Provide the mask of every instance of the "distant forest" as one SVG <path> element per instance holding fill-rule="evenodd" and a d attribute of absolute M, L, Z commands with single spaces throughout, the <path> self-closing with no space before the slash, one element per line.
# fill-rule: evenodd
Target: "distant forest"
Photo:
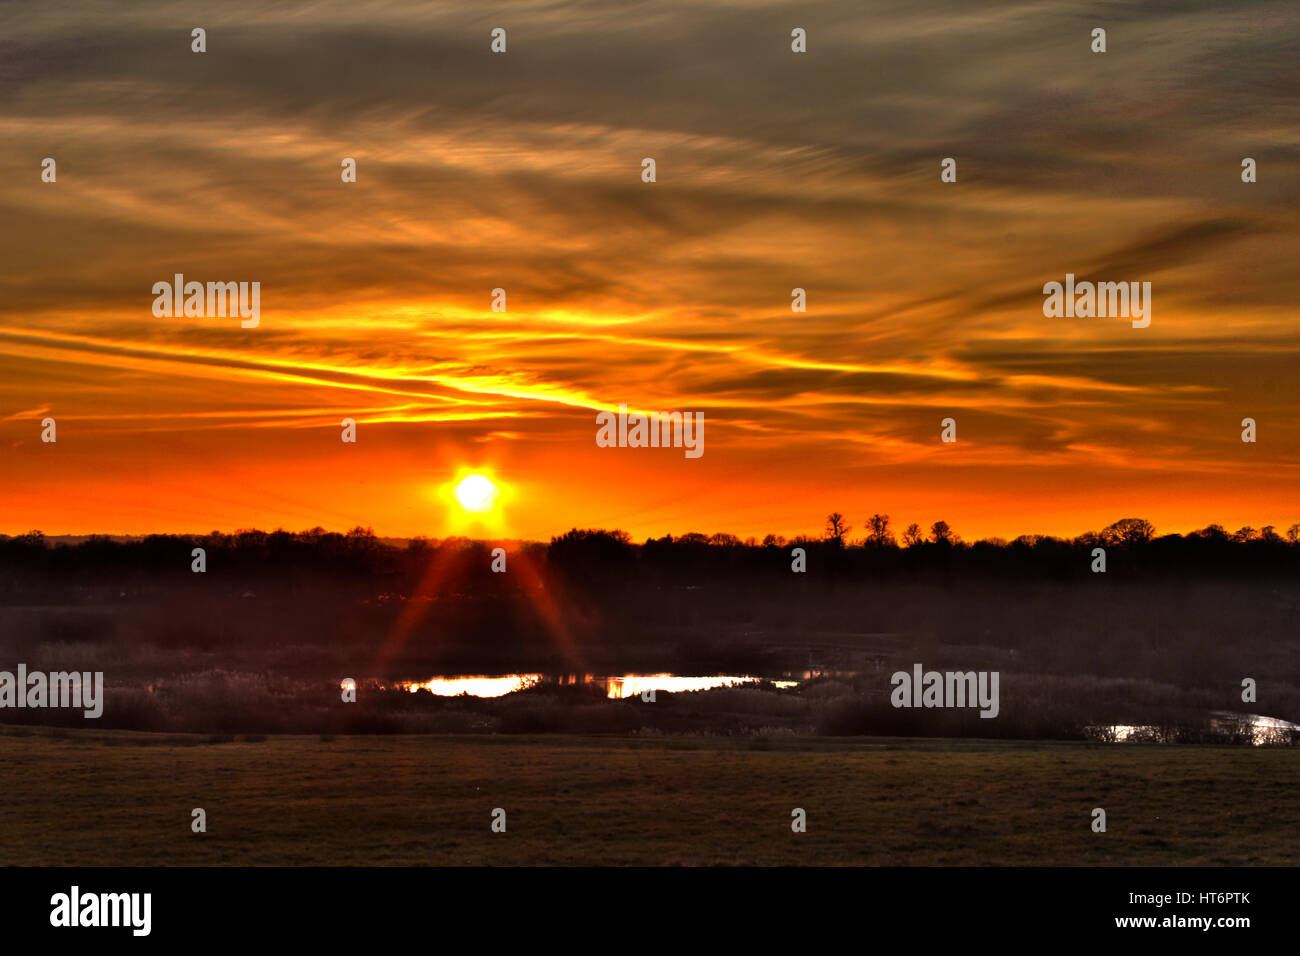
<path fill-rule="evenodd" d="M 1279 534 L 1273 526 L 1228 531 L 1217 524 L 1185 535 L 1158 535 L 1150 521 L 1130 517 L 1072 539 L 1030 535 L 1010 541 L 995 538 L 966 543 L 946 522 L 936 521 L 926 532 L 913 523 L 896 536 L 888 515 L 873 514 L 864 524 L 865 536 L 855 537 L 843 514 L 830 514 L 822 538 L 769 536 L 742 540 L 733 535 L 692 533 L 648 539 L 638 545 L 622 530 L 574 529 L 545 543 L 413 538 L 403 546 L 376 538 L 372 529 L 357 527 L 343 534 L 318 528 L 300 532 L 247 530 L 199 535 L 154 535 L 128 540 L 94 535 L 74 544 L 50 544 L 38 530 L 18 536 L 0 535 L 0 597 L 64 587 L 123 586 L 134 590 L 222 582 L 248 588 L 315 586 L 325 579 L 346 590 L 350 583 L 369 590 L 386 581 L 396 593 L 410 591 L 436 566 L 438 588 L 507 590 L 522 583 L 534 587 L 551 579 L 582 591 L 584 583 L 598 588 L 613 579 L 641 577 L 684 584 L 704 577 L 788 574 L 800 563 L 809 579 L 924 579 L 989 576 L 1062 580 L 1096 576 L 1096 548 L 1104 549 L 1107 575 L 1288 576 L 1300 568 L 1300 523 Z M 500 545 L 507 553 L 506 574 L 492 573 L 493 552 Z M 205 575 L 192 574 L 191 556 L 195 548 L 204 549 Z"/>

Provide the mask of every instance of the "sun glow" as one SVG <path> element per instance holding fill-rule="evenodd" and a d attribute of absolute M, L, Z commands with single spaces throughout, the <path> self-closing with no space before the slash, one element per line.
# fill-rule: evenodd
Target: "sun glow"
<path fill-rule="evenodd" d="M 460 481 L 455 490 L 455 496 L 461 507 L 470 512 L 477 513 L 489 512 L 494 507 L 498 492 L 496 485 L 488 478 L 480 474 L 471 474 Z"/>
<path fill-rule="evenodd" d="M 510 483 L 502 481 L 492 466 L 484 463 L 462 465 L 444 482 L 430 489 L 445 508 L 444 529 L 452 535 L 492 536 L 508 534 L 507 515 L 517 495 L 517 489 Z"/>

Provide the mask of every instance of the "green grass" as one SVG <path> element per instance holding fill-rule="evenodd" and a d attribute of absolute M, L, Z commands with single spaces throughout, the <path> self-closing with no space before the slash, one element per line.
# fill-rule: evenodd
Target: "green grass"
<path fill-rule="evenodd" d="M 1055 744 L 855 738 L 773 739 L 462 736 L 339 737 L 291 736 L 217 743 L 174 735 L 9 729 L 0 739 L 0 863 L 28 865 L 342 865 L 587 864 L 932 865 L 1027 864 L 1066 865 L 1295 864 L 1300 862 L 1300 750 Z M 1089 827 L 1093 807 L 1106 808 L 1109 832 L 1096 835 Z M 208 833 L 192 834 L 190 810 L 207 809 Z M 808 811 L 808 833 L 790 832 L 793 807 Z M 507 809 L 507 833 L 490 832 L 492 808 Z"/>

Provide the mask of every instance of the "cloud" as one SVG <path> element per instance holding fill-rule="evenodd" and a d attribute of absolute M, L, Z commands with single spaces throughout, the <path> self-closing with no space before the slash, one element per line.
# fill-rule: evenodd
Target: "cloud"
<path fill-rule="evenodd" d="M 1293 72 L 1300 41 L 1295 5 L 1276 2 L 1120 2 L 1087 12 L 1070 3 L 880 3 L 868 18 L 849 0 L 796 9 L 757 1 L 680 5 L 525 2 L 487 10 L 448 3 L 266 5 L 240 0 L 196 14 L 160 1 L 124 5 L 16 6 L 0 51 L 0 382 L 0 408 L 54 410 L 89 436 L 208 434 L 206 450 L 252 472 L 291 473 L 291 455 L 321 455 L 308 435 L 350 412 L 371 434 L 417 428 L 444 455 L 503 454 L 543 485 L 568 467 L 532 451 L 562 446 L 588 456 L 590 410 L 618 405 L 709 411 L 708 475 L 733 489 L 727 512 L 757 516 L 789 478 L 790 462 L 852 492 L 875 467 L 886 483 L 871 492 L 913 504 L 932 485 L 937 418 L 957 416 L 964 442 L 941 462 L 961 479 L 932 494 L 992 528 L 1045 488 L 1033 475 L 1070 467 L 1080 486 L 1069 507 L 1086 508 L 1086 489 L 1131 468 L 1177 469 L 1211 504 L 1224 494 L 1214 476 L 1294 469 L 1300 428 L 1288 385 L 1297 349 L 1291 236 L 1300 196 Z M 1154 325 L 1043 319 L 1041 285 L 1070 271 L 1082 278 L 1153 281 Z M 261 281 L 263 323 L 153 319 L 151 285 L 178 272 L 200 281 Z M 629 495 L 698 494 L 701 508 L 720 507 L 690 476 L 610 463 Z M 573 494 L 574 521 L 680 512 L 680 508 L 599 512 L 602 495 L 589 487 Z M 1244 456 L 1232 429 L 1250 413 L 1270 438 Z M 394 481 L 415 481 L 405 437 L 382 466 Z M 238 442 L 239 428 L 294 435 L 282 448 Z M 493 56 L 488 31 L 506 26 L 510 52 Z M 1109 53 L 1089 52 L 1092 26 L 1109 29 Z M 1239 182 L 1243 155 L 1260 161 L 1259 183 Z M 790 28 L 808 29 L 809 53 L 789 52 Z M 939 182 L 939 159 L 957 158 L 958 183 Z M 39 160 L 57 158 L 58 183 L 39 182 Z M 207 28 L 208 53 L 190 53 L 189 30 Z M 642 157 L 657 159 L 658 183 L 639 181 Z M 343 156 L 358 160 L 357 183 L 339 181 Z M 790 312 L 792 288 L 807 290 L 808 312 Z M 507 289 L 508 312 L 490 311 L 492 289 Z M 555 514 L 540 509 L 531 530 L 544 537 Z M 585 469 L 590 482 L 610 480 L 603 465 Z"/>

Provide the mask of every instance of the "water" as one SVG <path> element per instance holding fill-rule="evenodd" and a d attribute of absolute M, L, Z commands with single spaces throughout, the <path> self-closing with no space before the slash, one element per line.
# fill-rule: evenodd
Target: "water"
<path fill-rule="evenodd" d="M 768 681 L 778 688 L 792 688 L 820 676 L 845 676 L 846 672 L 806 670 L 775 679 L 746 675 L 681 675 L 668 673 L 617 675 L 521 673 L 502 675 L 437 676 L 418 681 L 400 681 L 390 686 L 412 693 L 423 691 L 446 697 L 467 695 L 478 698 L 497 698 L 543 684 L 570 686 L 581 684 L 601 686 L 608 699 L 626 699 L 651 691 L 678 693 L 747 685 Z M 1216 711 L 1210 714 L 1211 727 L 1222 729 L 1244 724 L 1256 746 L 1275 741 L 1300 728 L 1298 724 L 1267 716 Z M 1166 742 L 1164 730 L 1156 725 L 1134 725 L 1117 724 L 1086 727 L 1088 735 L 1097 740 L 1121 742 Z"/>
<path fill-rule="evenodd" d="M 439 696 L 458 696 L 462 694 L 483 698 L 499 697 L 544 683 L 563 685 L 587 684 L 602 685 L 609 699 L 623 699 L 653 690 L 671 693 L 706 690 L 761 682 L 762 678 L 745 675 L 686 676 L 663 673 L 647 675 L 599 676 L 590 674 L 576 675 L 513 674 L 498 676 L 480 676 L 435 677 L 421 681 L 403 681 L 396 684 L 397 688 L 414 693 L 424 690 Z M 773 683 L 781 687 L 795 686 L 800 682 L 792 680 L 779 680 Z"/>
<path fill-rule="evenodd" d="M 542 674 L 514 674 L 499 677 L 477 676 L 455 677 L 436 677 L 420 682 L 400 682 L 397 686 L 401 689 L 414 693 L 424 690 L 439 696 L 458 696 L 462 694 L 483 698 L 498 697 L 525 689 L 542 681 Z"/>
<path fill-rule="evenodd" d="M 1233 713 L 1222 711 L 1211 712 L 1211 726 L 1220 729 L 1228 729 L 1237 724 L 1244 724 L 1251 734 L 1253 745 L 1258 746 L 1271 742 L 1291 731 L 1300 730 L 1300 725 L 1276 718 L 1259 715 Z M 1163 742 L 1163 730 L 1155 725 L 1109 725 L 1088 727 L 1088 734 L 1098 739 L 1108 739 L 1112 734 L 1115 742 L 1135 741 L 1140 742 Z"/>

